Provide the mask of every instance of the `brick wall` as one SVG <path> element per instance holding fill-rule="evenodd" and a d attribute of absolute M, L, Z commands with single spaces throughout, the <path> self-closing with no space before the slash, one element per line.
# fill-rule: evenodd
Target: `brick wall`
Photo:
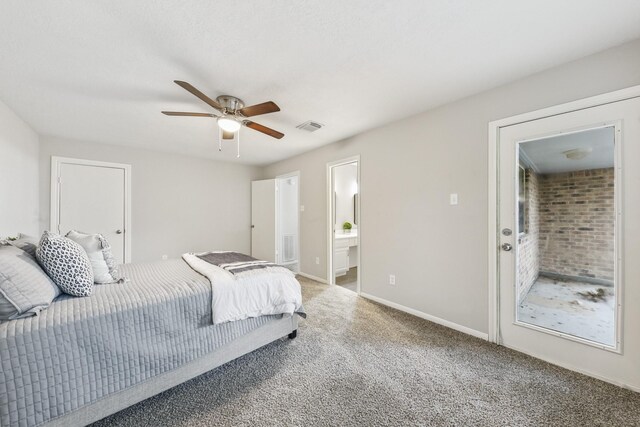
<path fill-rule="evenodd" d="M 539 182 L 538 175 L 534 173 L 531 169 L 527 169 L 525 175 L 526 200 L 527 208 L 526 207 L 525 225 L 526 233 L 522 235 L 518 236 L 518 270 L 519 276 L 518 290 L 519 301 L 522 300 L 538 277 L 540 269 L 539 242 Z"/>
<path fill-rule="evenodd" d="M 540 210 L 539 248 L 540 258 L 540 271 L 572 276 L 579 276 L 613 281 L 614 275 L 614 243 L 615 227 L 614 192 L 614 168 L 610 168 L 555 174 L 539 175 Z"/>

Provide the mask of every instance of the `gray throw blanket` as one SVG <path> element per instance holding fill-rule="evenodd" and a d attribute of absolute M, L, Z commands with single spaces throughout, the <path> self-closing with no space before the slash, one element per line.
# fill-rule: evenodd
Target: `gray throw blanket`
<path fill-rule="evenodd" d="M 259 260 L 250 256 L 241 253 L 233 252 L 210 252 L 195 256 L 209 263 L 217 266 L 234 275 L 253 270 L 266 269 L 270 267 L 281 267 L 276 264 L 266 261 Z"/>

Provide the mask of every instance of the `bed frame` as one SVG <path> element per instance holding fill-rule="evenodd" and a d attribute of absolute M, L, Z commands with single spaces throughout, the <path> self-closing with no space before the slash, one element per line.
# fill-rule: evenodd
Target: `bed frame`
<path fill-rule="evenodd" d="M 85 426 L 115 413 L 191 379 L 286 336 L 290 339 L 296 338 L 298 325 L 297 315 L 290 316 L 286 315 L 262 326 L 244 335 L 208 354 L 169 372 L 153 377 L 142 383 L 107 396 L 102 399 L 52 420 L 44 425 L 51 426 Z"/>

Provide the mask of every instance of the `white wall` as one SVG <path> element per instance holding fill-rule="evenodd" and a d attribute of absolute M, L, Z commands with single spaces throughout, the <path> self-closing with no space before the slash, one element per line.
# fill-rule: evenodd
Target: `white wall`
<path fill-rule="evenodd" d="M 39 230 L 38 217 L 39 211 L 38 192 L 39 178 L 38 180 L 39 166 L 38 160 L 39 140 L 37 133 L 33 130 L 7 106 L 0 101 L 0 237 L 14 236 L 19 232 L 32 235 L 37 235 Z"/>
<path fill-rule="evenodd" d="M 301 271 L 326 279 L 327 231 L 326 163 L 360 154 L 361 158 L 360 214 L 362 291 L 375 296 L 484 333 L 488 332 L 487 277 L 487 221 L 488 197 L 487 190 L 488 122 L 494 120 L 590 96 L 640 84 L 640 40 L 609 50 L 373 130 L 266 167 L 263 176 L 272 177 L 290 170 L 301 170 L 301 203 L 306 209 L 301 214 Z M 449 206 L 449 193 L 459 193 L 459 206 Z M 396 274 L 397 286 L 387 286 L 389 274 Z M 315 264 L 315 257 L 320 257 L 320 265 Z"/>
<path fill-rule="evenodd" d="M 41 217 L 40 226 L 42 230 L 49 228 L 50 203 L 50 177 L 51 155 L 130 164 L 132 168 L 132 262 L 160 260 L 164 253 L 170 257 L 179 257 L 183 252 L 214 250 L 235 250 L 250 254 L 250 192 L 251 182 L 259 173 L 259 168 L 166 153 L 101 144 L 96 144 L 51 137 L 42 137 L 40 149 L 40 205 Z"/>
<path fill-rule="evenodd" d="M 335 230 L 342 230 L 343 223 L 349 221 L 356 229 L 354 222 L 354 195 L 357 191 L 357 163 L 351 163 L 333 168 L 334 176 L 335 206 Z"/>

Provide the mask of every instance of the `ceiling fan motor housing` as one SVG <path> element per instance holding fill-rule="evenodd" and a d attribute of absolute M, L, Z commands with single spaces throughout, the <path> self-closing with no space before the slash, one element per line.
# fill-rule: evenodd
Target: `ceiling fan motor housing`
<path fill-rule="evenodd" d="M 226 111 L 230 113 L 234 113 L 239 110 L 243 108 L 245 104 L 241 99 L 228 95 L 221 95 L 216 98 L 216 100 L 222 107 L 226 109 Z"/>

